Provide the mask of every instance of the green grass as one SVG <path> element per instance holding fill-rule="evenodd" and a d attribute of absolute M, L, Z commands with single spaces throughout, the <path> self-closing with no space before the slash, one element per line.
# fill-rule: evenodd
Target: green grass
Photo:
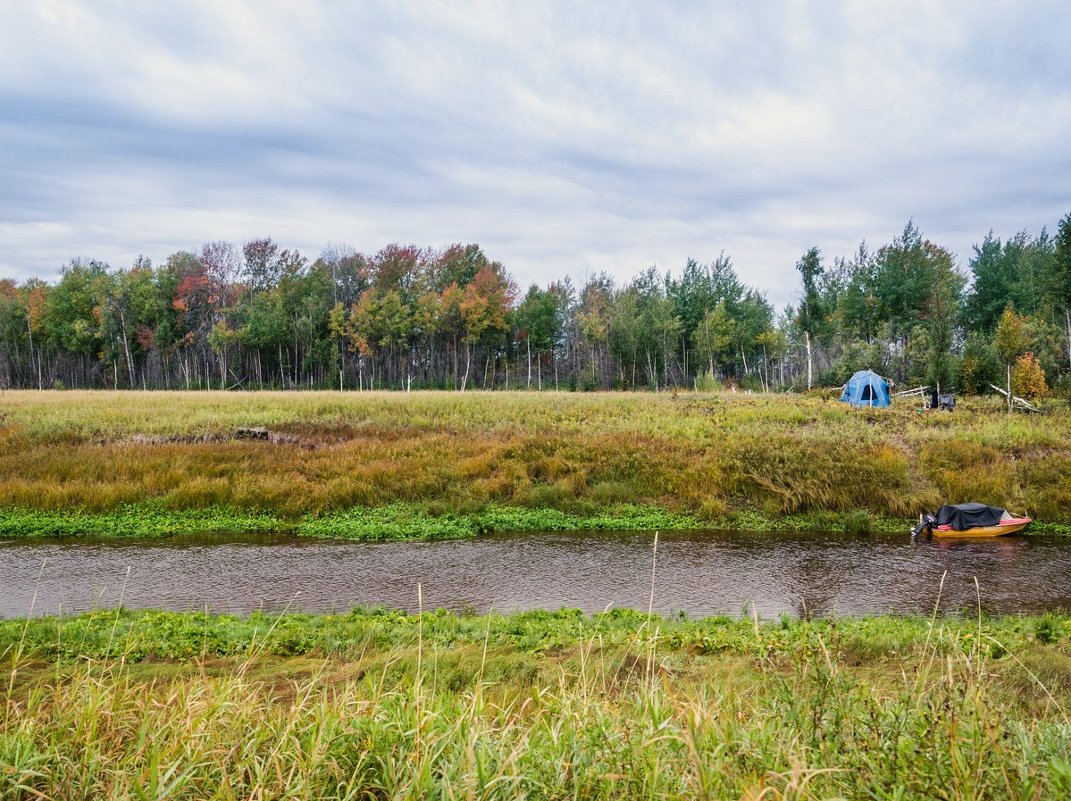
<path fill-rule="evenodd" d="M 186 510 L 169 510 L 153 503 L 127 505 L 108 512 L 89 513 L 26 509 L 0 509 L 0 537 L 92 536 L 97 537 L 158 537 L 179 534 L 222 533 L 293 532 L 303 536 L 345 538 L 365 540 L 410 540 L 472 537 L 483 533 L 506 532 L 601 530 L 606 531 L 671 530 L 695 529 L 703 525 L 695 518 L 656 507 L 620 504 L 590 515 L 568 514 L 555 509 L 535 509 L 489 505 L 477 512 L 433 515 L 417 504 L 397 503 L 371 508 L 355 508 L 292 520 L 270 513 L 222 507 Z"/>
<path fill-rule="evenodd" d="M 625 610 L 590 617 L 570 610 L 476 617 L 356 610 L 344 615 L 213 615 L 198 613 L 103 611 L 66 619 L 0 620 L 0 799 L 60 798 L 447 798 L 1061 799 L 1071 792 L 1071 619 L 1065 616 L 937 619 L 879 617 L 849 620 L 666 619 Z"/>
<path fill-rule="evenodd" d="M 0 528 L 5 535 L 97 532 L 160 534 L 183 530 L 261 530 L 266 527 L 345 536 L 466 536 L 476 532 L 574 528 L 669 528 L 891 530 L 944 502 L 982 500 L 1038 519 L 1034 530 L 1067 531 L 1071 525 L 1071 410 L 1056 405 L 1048 416 L 1006 416 L 998 403 L 966 398 L 951 415 L 900 405 L 888 409 L 851 409 L 826 396 L 514 393 L 245 393 L 21 392 L 0 395 Z M 273 441 L 237 440 L 237 428 L 268 427 Z"/>

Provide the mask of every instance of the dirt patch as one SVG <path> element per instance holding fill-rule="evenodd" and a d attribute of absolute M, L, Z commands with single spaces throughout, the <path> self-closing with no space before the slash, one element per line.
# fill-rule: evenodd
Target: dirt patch
<path fill-rule="evenodd" d="M 209 432 L 171 435 L 133 434 L 118 438 L 101 438 L 94 440 L 94 445 L 147 446 L 177 444 L 216 444 L 240 441 L 261 442 L 271 445 L 285 445 L 296 446 L 309 450 L 319 447 L 321 443 L 309 438 L 274 431 L 264 428 L 241 428 L 231 432 Z"/>

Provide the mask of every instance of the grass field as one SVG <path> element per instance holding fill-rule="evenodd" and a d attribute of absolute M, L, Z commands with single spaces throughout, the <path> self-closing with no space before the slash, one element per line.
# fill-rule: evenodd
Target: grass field
<path fill-rule="evenodd" d="M 479 617 L 363 611 L 343 615 L 225 616 L 155 612 L 99 612 L 70 619 L 0 620 L 0 799 L 483 798 L 1007 799 L 1063 799 L 1071 790 L 1071 617 L 981 619 L 878 618 L 853 620 L 669 620 L 625 610 L 591 617 L 568 611 Z"/>
<path fill-rule="evenodd" d="M 906 520 L 945 501 L 979 500 L 1033 516 L 1049 531 L 1071 526 L 1071 412 L 1061 406 L 1045 416 L 1006 416 L 997 402 L 966 399 L 953 414 L 920 411 L 903 403 L 891 409 L 851 410 L 828 396 L 512 393 L 233 393 L 37 392 L 5 392 L 0 399 L 0 534 L 111 532 L 150 534 L 181 530 L 292 528 L 304 533 L 364 537 L 464 536 L 487 530 L 536 530 L 546 528 L 846 528 L 903 527 Z M 269 440 L 238 439 L 239 428 L 268 428 Z"/>
<path fill-rule="evenodd" d="M 1071 796 L 1071 616 L 879 618 L 825 620 L 669 619 L 624 609 L 590 617 L 570 610 L 480 616 L 364 610 L 338 615 L 250 615 L 111 610 L 70 617 L 0 621 L 0 799 L 501 799 L 734 798 L 753 799 L 1061 799 Z M 468 536 L 482 531 L 560 528 L 900 528 L 920 510 L 947 500 L 977 499 L 1033 514 L 1050 530 L 1071 531 L 1071 411 L 1008 419 L 996 404 L 967 401 L 952 415 L 909 410 L 853 410 L 819 397 L 525 394 L 145 393 L 19 392 L 0 395 L 0 536 L 81 533 L 147 535 L 186 531 L 295 529 L 305 534 L 374 537 Z M 266 428 L 266 440 L 239 437 L 247 428 Z"/>

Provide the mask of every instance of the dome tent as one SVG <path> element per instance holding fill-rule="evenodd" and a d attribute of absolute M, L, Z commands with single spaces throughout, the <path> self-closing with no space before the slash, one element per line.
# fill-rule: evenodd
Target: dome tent
<path fill-rule="evenodd" d="M 849 403 L 854 406 L 886 407 L 890 405 L 889 381 L 870 370 L 856 372 L 849 380 L 845 386 L 839 400 Z"/>

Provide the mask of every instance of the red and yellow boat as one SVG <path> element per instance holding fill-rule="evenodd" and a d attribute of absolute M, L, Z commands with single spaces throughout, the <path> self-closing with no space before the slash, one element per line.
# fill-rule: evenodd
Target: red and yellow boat
<path fill-rule="evenodd" d="M 978 503 L 969 503 L 942 506 L 935 515 L 922 515 L 919 523 L 912 531 L 913 538 L 924 532 L 943 538 L 972 538 L 995 537 L 1022 531 L 1033 519 L 1027 517 L 1017 517 L 1008 513 L 1005 509 Z"/>

